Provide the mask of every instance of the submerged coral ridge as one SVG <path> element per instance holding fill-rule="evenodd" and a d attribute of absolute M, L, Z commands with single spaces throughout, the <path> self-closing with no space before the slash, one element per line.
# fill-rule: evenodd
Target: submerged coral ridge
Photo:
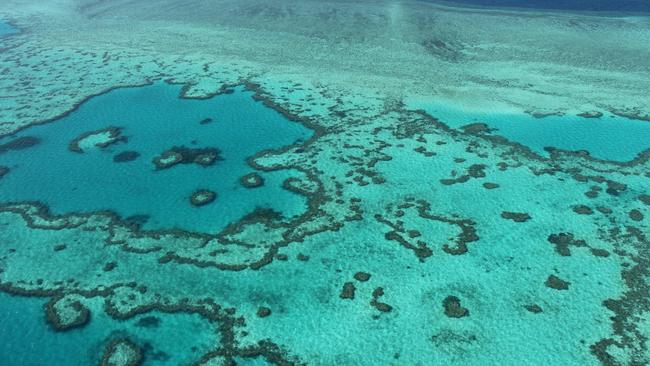
<path fill-rule="evenodd" d="M 581 114 L 581 124 L 610 117 L 607 113 L 643 121 L 649 112 L 642 102 L 648 78 L 633 50 L 650 29 L 634 19 L 551 14 L 525 17 L 537 26 L 582 40 L 576 29 L 624 37 L 623 28 L 637 33 L 626 47 L 604 42 L 632 59 L 611 55 L 611 75 L 581 57 L 568 58 L 532 30 L 528 36 L 548 52 L 548 65 L 534 64 L 535 52 L 519 46 L 522 63 L 500 70 L 515 45 L 503 34 L 521 29 L 522 13 L 447 8 L 429 4 L 369 4 L 354 18 L 344 12 L 363 5 L 305 2 L 311 5 L 256 1 L 246 6 L 223 0 L 220 16 L 205 12 L 195 20 L 166 0 L 155 7 L 136 2 L 75 2 L 74 11 L 62 5 L 29 8 L 12 1 L 0 7 L 22 31 L 0 39 L 0 93 L 0 129 L 0 291 L 24 298 L 43 298 L 44 334 L 69 335 L 93 328 L 93 323 L 114 324 L 110 334 L 90 335 L 96 354 L 85 362 L 104 365 L 231 364 L 317 365 L 461 364 L 628 365 L 650 363 L 647 326 L 650 259 L 650 145 L 628 160 L 555 146 L 541 151 L 472 116 L 417 108 L 408 98 L 432 95 L 441 84 L 440 101 L 473 87 L 467 99 L 497 107 L 509 105 L 501 115 L 529 113 L 535 124 Z M 334 50 L 319 62 L 309 52 L 337 41 L 363 45 L 347 54 Z M 47 15 L 55 10 L 74 17 L 77 29 Z M 36 355 L 13 353 L 10 365 L 29 364 Z M 279 62 L 275 55 L 281 49 L 295 50 L 294 59 Z M 415 76 L 437 67 L 444 71 L 427 80 Z M 496 27 L 487 34 L 469 34 L 487 22 Z M 205 39 L 219 39 L 218 45 L 193 49 Z M 576 45 L 576 54 L 585 55 L 591 41 Z M 489 40 L 508 46 L 483 52 Z M 150 343 L 147 331 L 170 342 Z M 176 337 L 176 323 L 192 336 Z M 345 33 L 352 18 L 360 31 Z M 71 40 L 58 27 L 80 34 Z M 384 63 L 386 50 L 398 51 Z M 157 34 L 148 44 L 140 37 Z M 174 342 L 187 349 L 175 352 Z M 133 25 L 127 33 L 123 21 Z"/>

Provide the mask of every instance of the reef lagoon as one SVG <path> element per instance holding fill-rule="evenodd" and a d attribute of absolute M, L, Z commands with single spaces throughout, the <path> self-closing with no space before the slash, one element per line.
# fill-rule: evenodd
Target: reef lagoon
<path fill-rule="evenodd" d="M 287 178 L 299 179 L 302 173 L 287 171 L 266 172 L 257 171 L 246 163 L 246 159 L 264 150 L 277 149 L 309 139 L 313 132 L 298 123 L 286 120 L 281 114 L 252 99 L 252 93 L 238 89 L 227 89 L 232 93 L 205 99 L 179 98 L 182 86 L 158 83 L 150 86 L 114 90 L 83 103 L 71 113 L 59 119 L 21 131 L 11 137 L 0 139 L 0 164 L 11 171 L 0 182 L 0 200 L 4 202 L 40 202 L 53 214 L 113 212 L 121 219 L 134 221 L 146 229 L 182 229 L 196 232 L 215 233 L 258 208 L 272 209 L 289 218 L 301 214 L 306 208 L 304 198 L 281 187 Z M 192 193 L 203 189 L 217 194 L 214 204 L 198 207 L 191 202 Z M 246 187 L 240 179 L 252 173 L 262 181 L 259 187 Z M 170 163 L 157 163 L 166 158 Z"/>
<path fill-rule="evenodd" d="M 598 111 L 586 112 L 579 115 L 549 114 L 533 114 L 497 109 L 493 112 L 485 110 L 474 110 L 451 104 L 438 104 L 430 100 L 407 101 L 408 106 L 417 110 L 421 110 L 455 129 L 469 131 L 478 130 L 482 133 L 498 135 L 525 146 L 540 155 L 548 156 L 550 151 L 558 149 L 585 152 L 596 159 L 624 162 L 629 161 L 646 152 L 650 138 L 650 122 L 632 119 Z"/>
<path fill-rule="evenodd" d="M 514 1 L 293 1 L 289 0 L 129 1 L 60 0 L 48 2 L 5 0 L 0 5 L 0 318 L 0 366 L 271 365 L 649 365 L 650 250 L 650 23 L 644 2 Z"/>

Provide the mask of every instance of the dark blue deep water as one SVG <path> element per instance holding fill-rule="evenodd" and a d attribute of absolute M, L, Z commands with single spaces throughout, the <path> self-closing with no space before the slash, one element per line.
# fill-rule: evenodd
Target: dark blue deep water
<path fill-rule="evenodd" d="M 576 11 L 586 11 L 595 12 L 599 11 L 610 12 L 650 12 L 650 0 L 447 0 L 444 2 L 476 6 L 487 7 L 528 8 L 526 9 L 546 9 Z"/>

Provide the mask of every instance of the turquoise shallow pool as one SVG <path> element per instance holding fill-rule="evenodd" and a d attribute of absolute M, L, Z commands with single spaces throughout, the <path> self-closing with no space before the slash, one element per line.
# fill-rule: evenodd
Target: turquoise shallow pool
<path fill-rule="evenodd" d="M 584 150 L 589 152 L 591 156 L 604 160 L 627 161 L 634 159 L 638 154 L 648 149 L 648 141 L 650 141 L 650 122 L 630 119 L 606 114 L 599 118 L 587 118 L 571 115 L 553 115 L 541 118 L 536 118 L 529 114 L 523 113 L 481 112 L 471 111 L 455 106 L 432 102 L 414 101 L 408 107 L 415 109 L 421 109 L 453 128 L 457 128 L 474 123 L 484 123 L 493 129 L 492 134 L 503 136 L 515 142 L 525 145 L 537 153 L 547 156 L 546 146 L 571 151 Z"/>
<path fill-rule="evenodd" d="M 308 139 L 313 132 L 298 123 L 288 121 L 279 113 L 252 99 L 252 92 L 241 90 L 204 100 L 180 99 L 181 86 L 158 83 L 147 87 L 119 89 L 91 99 L 68 115 L 50 123 L 29 128 L 13 136 L 0 139 L 0 164 L 7 172 L 0 181 L 0 202 L 38 201 L 49 207 L 54 214 L 85 213 L 107 210 L 117 213 L 121 218 L 135 218 L 147 229 L 162 229 L 179 228 L 193 231 L 214 232 L 258 208 L 271 208 L 289 217 L 302 213 L 305 208 L 305 198 L 281 188 L 285 179 L 301 175 L 296 171 L 256 172 L 264 179 L 264 186 L 246 189 L 240 182 L 241 177 L 256 171 L 247 164 L 246 159 L 265 149 L 278 148 Z M 157 169 L 153 159 L 174 147 L 193 149 L 218 149 L 220 158 L 211 165 L 178 164 L 166 169 Z M 94 146 L 92 140 L 79 152 L 69 146 L 79 137 L 111 126 L 120 128 L 120 139 L 105 147 Z M 216 192 L 215 202 L 199 207 L 193 206 L 190 201 L 192 194 L 201 188 Z M 118 162 L 120 154 L 125 152 L 133 156 Z"/>

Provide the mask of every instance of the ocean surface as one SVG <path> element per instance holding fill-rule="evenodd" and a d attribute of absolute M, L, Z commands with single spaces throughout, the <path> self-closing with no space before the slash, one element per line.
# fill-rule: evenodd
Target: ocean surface
<path fill-rule="evenodd" d="M 650 123 L 604 113 L 602 117 L 591 118 L 574 115 L 552 115 L 541 117 L 536 117 L 528 113 L 518 113 L 479 111 L 452 105 L 432 102 L 413 101 L 407 104 L 412 108 L 420 109 L 452 127 L 458 129 L 472 124 L 483 123 L 488 126 L 490 134 L 502 136 L 512 141 L 523 145 L 543 156 L 548 156 L 547 148 L 553 148 L 572 151 L 586 151 L 595 158 L 623 162 L 632 160 L 648 149 L 648 141 L 650 141 Z"/>
<path fill-rule="evenodd" d="M 198 316 L 185 314 L 171 315 L 155 312 L 123 321 L 114 321 L 108 316 L 98 311 L 86 327 L 62 333 L 56 331 L 47 325 L 43 310 L 46 300 L 35 298 L 21 298 L 2 293 L 0 297 L 2 304 L 0 308 L 0 319 L 3 325 L 1 339 L 0 352 L 4 357 L 2 364 L 8 366 L 31 365 L 63 365 L 78 366 L 99 364 L 103 348 L 106 342 L 116 337 L 128 335 L 137 339 L 139 343 L 144 345 L 148 365 L 172 365 L 189 364 L 195 360 L 194 354 L 208 351 L 217 341 L 211 333 L 211 327 Z"/>
<path fill-rule="evenodd" d="M 448 3 L 475 6 L 483 7 L 506 8 L 518 8 L 535 9 L 558 10 L 597 12 L 650 12 L 650 3 L 643 0 L 621 0 L 617 1 L 599 0 L 444 0 Z"/>
<path fill-rule="evenodd" d="M 1 37 L 13 34 L 18 32 L 18 30 L 10 24 L 0 19 L 0 37 Z"/>
<path fill-rule="evenodd" d="M 458 365 L 528 365 L 561 366 L 650 364 L 650 281 L 650 20 L 646 1 L 470 1 L 412 1 L 327 2 L 312 0 L 111 1 L 74 0 L 59 2 L 25 1 L 0 2 L 0 121 L 0 366 L 55 366 Z M 507 7 L 526 12 L 493 12 Z M 460 12 L 454 6 L 476 8 Z"/>
<path fill-rule="evenodd" d="M 118 89 L 87 101 L 72 113 L 50 123 L 28 129 L 8 138 L 0 139 L 0 146 L 28 138 L 38 142 L 34 147 L 9 149 L 0 154 L 0 164 L 11 169 L 1 182 L 0 200 L 4 202 L 41 202 L 55 215 L 109 211 L 116 213 L 121 219 L 140 218 L 144 229 L 180 229 L 208 233 L 214 233 L 257 208 L 272 208 L 289 218 L 305 210 L 304 198 L 281 188 L 284 179 L 301 176 L 299 171 L 257 172 L 265 182 L 263 187 L 248 189 L 240 183 L 241 177 L 256 171 L 245 163 L 247 158 L 267 149 L 277 149 L 309 138 L 312 132 L 300 124 L 286 120 L 282 115 L 252 100 L 252 94 L 239 88 L 233 93 L 202 100 L 180 99 L 181 86 L 158 83 L 151 86 Z M 157 169 L 153 159 L 175 146 L 192 149 L 217 148 L 219 157 L 209 166 L 192 163 L 175 165 L 166 169 Z M 84 151 L 71 151 L 69 144 L 85 133 L 104 129 L 111 126 L 119 128 L 125 141 L 118 141 L 104 148 L 91 146 Z M 218 195 L 213 204 L 195 208 L 190 201 L 191 195 L 199 189 L 209 189 Z M 113 158 L 126 151 L 138 154 L 133 160 L 119 162 Z"/>

